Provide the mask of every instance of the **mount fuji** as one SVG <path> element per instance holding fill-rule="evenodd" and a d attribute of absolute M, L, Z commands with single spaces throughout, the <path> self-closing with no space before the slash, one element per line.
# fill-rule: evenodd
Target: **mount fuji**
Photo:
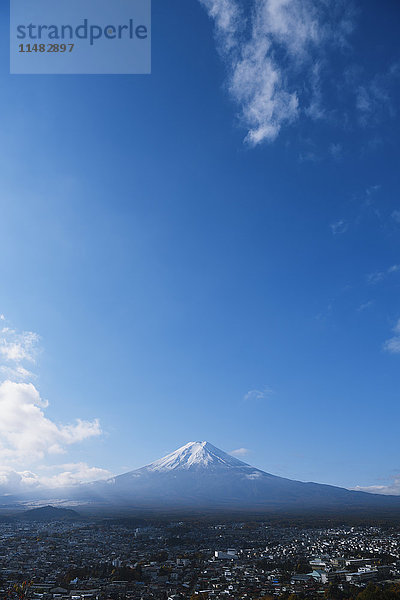
<path fill-rule="evenodd" d="M 79 486 L 73 490 L 74 500 L 88 501 L 93 504 L 134 508 L 176 508 L 199 509 L 204 508 L 265 510 L 286 509 L 300 510 L 317 509 L 378 509 L 383 508 L 400 509 L 400 496 L 385 496 L 354 491 L 328 485 L 295 481 L 270 474 L 249 465 L 228 454 L 205 441 L 189 443 L 160 459 L 139 469 L 105 480 Z"/>

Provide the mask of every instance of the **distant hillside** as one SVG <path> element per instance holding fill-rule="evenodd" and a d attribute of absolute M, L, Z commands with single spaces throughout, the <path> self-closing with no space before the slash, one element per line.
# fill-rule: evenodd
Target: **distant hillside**
<path fill-rule="evenodd" d="M 78 512 L 71 509 L 59 508 L 48 505 L 48 506 L 32 509 L 19 514 L 16 518 L 20 520 L 37 521 L 50 521 L 73 520 L 77 520 L 81 518 Z"/>

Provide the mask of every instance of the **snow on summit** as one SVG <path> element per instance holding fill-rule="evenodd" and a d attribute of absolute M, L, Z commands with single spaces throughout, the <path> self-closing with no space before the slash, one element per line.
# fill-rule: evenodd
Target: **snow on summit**
<path fill-rule="evenodd" d="M 186 470 L 200 468 L 237 467 L 244 467 L 245 463 L 227 454 L 206 441 L 198 442 L 190 442 L 171 453 L 145 467 L 146 471 L 157 472 L 157 471 Z"/>

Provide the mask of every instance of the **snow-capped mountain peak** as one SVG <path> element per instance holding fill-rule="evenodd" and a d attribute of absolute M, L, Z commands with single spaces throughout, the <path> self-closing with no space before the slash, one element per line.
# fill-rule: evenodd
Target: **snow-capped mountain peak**
<path fill-rule="evenodd" d="M 190 442 L 171 453 L 145 467 L 146 471 L 155 472 L 159 472 L 177 470 L 189 470 L 206 468 L 213 469 L 223 467 L 242 467 L 246 464 L 220 450 L 208 442 L 204 441 L 198 442 Z"/>
<path fill-rule="evenodd" d="M 380 496 L 352 491 L 332 486 L 310 483 L 305 483 L 276 476 L 253 467 L 231 456 L 206 441 L 189 443 L 160 459 L 146 466 L 110 479 L 83 486 L 71 495 L 74 500 L 78 499 L 98 503 L 105 506 L 122 506 L 133 510 L 139 508 L 164 510 L 169 507 L 175 510 L 179 507 L 185 510 L 196 508 L 228 509 L 233 508 L 257 510 L 276 510 L 282 508 L 302 511 L 307 510 L 338 508 L 342 509 L 376 508 L 380 510 L 385 507 L 398 510 L 400 515 L 400 497 Z"/>

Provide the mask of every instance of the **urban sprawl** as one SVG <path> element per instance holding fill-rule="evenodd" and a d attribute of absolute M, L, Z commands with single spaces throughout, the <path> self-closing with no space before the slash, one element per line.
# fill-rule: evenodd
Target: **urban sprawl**
<path fill-rule="evenodd" d="M 265 522 L 221 523 L 196 521 L 156 523 L 104 520 L 47 522 L 0 522 L 0 599 L 19 598 L 53 600 L 206 600 L 246 600 L 266 598 L 329 598 L 336 600 L 355 598 L 366 600 L 400 598 L 400 527 L 345 526 L 329 528 L 285 526 Z"/>

